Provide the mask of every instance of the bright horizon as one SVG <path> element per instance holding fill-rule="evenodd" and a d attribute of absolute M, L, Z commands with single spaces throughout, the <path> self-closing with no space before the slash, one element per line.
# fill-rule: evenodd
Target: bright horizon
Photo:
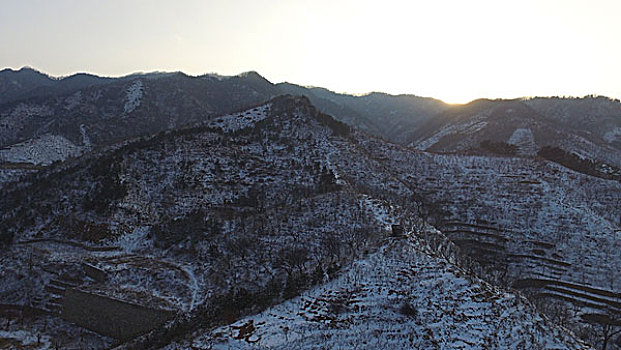
<path fill-rule="evenodd" d="M 272 0 L 184 1 L 180 4 L 157 0 L 111 0 L 103 2 L 94 0 L 5 0 L 0 6 L 0 66 L 14 69 L 29 66 L 53 76 L 67 76 L 81 71 L 104 76 L 120 76 L 138 72 L 163 71 L 180 71 L 193 75 L 212 73 L 235 75 L 245 71 L 256 71 L 274 83 L 287 82 L 308 86 L 319 86 L 338 92 L 357 94 L 379 91 L 394 94 L 409 94 L 437 98 L 450 103 L 463 103 L 479 98 L 511 98 L 537 96 L 582 96 L 592 94 L 621 98 L 621 48 L 617 41 L 621 31 L 621 2 L 608 0 L 580 1 L 535 0 L 515 1 L 382 1 Z"/>

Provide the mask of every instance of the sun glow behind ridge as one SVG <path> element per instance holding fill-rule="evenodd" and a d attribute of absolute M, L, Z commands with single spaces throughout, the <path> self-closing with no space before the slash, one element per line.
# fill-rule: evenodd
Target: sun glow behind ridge
<path fill-rule="evenodd" d="M 30 65 L 55 75 L 65 75 L 80 71 L 116 76 L 138 71 L 182 71 L 192 74 L 214 72 L 229 75 L 253 69 L 274 82 L 287 81 L 303 85 L 322 86 L 339 92 L 360 93 L 379 91 L 396 94 L 409 93 L 462 103 L 477 98 L 507 98 L 537 95 L 574 95 L 599 94 L 621 98 L 621 69 L 617 63 L 621 61 L 621 48 L 617 44 L 621 26 L 615 15 L 621 12 L 621 2 L 601 0 L 588 2 L 547 0 L 503 1 L 477 0 L 467 1 L 404 1 L 252 0 L 208 1 L 189 0 L 179 3 L 158 0 L 148 1 L 79 1 L 62 0 L 53 2 L 7 0 L 0 16 L 0 62 L 15 68 Z"/>

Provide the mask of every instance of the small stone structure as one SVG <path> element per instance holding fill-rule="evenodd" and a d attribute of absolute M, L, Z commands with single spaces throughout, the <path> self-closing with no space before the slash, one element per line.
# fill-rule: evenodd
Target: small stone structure
<path fill-rule="evenodd" d="M 145 333 L 161 325 L 175 315 L 173 311 L 153 309 L 115 299 L 109 297 L 91 293 L 72 288 L 69 288 L 64 292 L 62 318 L 80 326 L 110 337 L 121 340 L 128 340 Z"/>

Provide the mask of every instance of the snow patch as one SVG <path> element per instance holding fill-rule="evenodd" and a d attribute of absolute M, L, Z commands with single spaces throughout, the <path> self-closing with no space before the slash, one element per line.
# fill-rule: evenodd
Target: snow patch
<path fill-rule="evenodd" d="M 89 151 L 92 149 L 92 144 L 88 135 L 84 124 L 81 124 L 80 126 L 80 130 L 83 144 L 86 150 Z"/>
<path fill-rule="evenodd" d="M 428 138 L 422 141 L 414 147 L 418 150 L 424 151 L 434 145 L 438 142 L 444 137 L 448 135 L 459 134 L 459 133 L 468 134 L 473 134 L 481 130 L 487 126 L 488 122 L 484 120 L 488 116 L 484 115 L 479 115 L 465 123 L 458 123 L 449 125 L 445 127 L 440 130 L 435 134 Z"/>
<path fill-rule="evenodd" d="M 209 122 L 208 126 L 221 129 L 225 132 L 232 132 L 254 126 L 258 122 L 266 118 L 267 118 L 270 104 L 262 106 L 247 111 L 223 116 L 218 117 Z"/>
<path fill-rule="evenodd" d="M 127 114 L 133 112 L 136 108 L 140 106 L 143 93 L 143 84 L 141 80 L 138 80 L 128 87 L 127 92 L 127 101 L 124 106 L 124 112 Z"/>
<path fill-rule="evenodd" d="M 42 349 L 47 349 L 51 348 L 51 343 L 49 337 L 35 334 L 37 332 L 32 332 L 24 330 L 18 330 L 10 331 L 0 330 L 0 340 L 11 340 L 14 342 L 19 342 L 21 346 L 30 348 L 32 347 Z"/>
<path fill-rule="evenodd" d="M 389 204 L 383 201 L 369 197 L 370 196 L 365 195 L 360 204 L 368 209 L 379 223 L 384 230 L 391 230 L 393 223 L 394 225 L 397 221 L 394 217 L 391 212 L 394 209 Z"/>
<path fill-rule="evenodd" d="M 148 226 L 141 226 L 134 229 L 131 233 L 127 233 L 122 235 L 118 238 L 116 243 L 123 251 L 127 253 L 131 253 L 146 249 L 150 247 L 150 240 L 146 238 L 149 233 L 150 229 Z"/>
<path fill-rule="evenodd" d="M 16 163 L 29 163 L 37 165 L 49 165 L 56 161 L 63 161 L 70 157 L 75 157 L 83 154 L 83 147 L 76 145 L 62 136 L 48 134 L 35 139 L 31 139 L 21 143 L 15 144 L 4 149 L 0 150 L 0 161 Z"/>
<path fill-rule="evenodd" d="M 508 141 L 508 143 L 517 147 L 518 149 L 518 154 L 523 155 L 532 156 L 537 154 L 537 150 L 538 148 L 535 142 L 533 134 L 531 128 L 517 128 L 514 132 Z"/>
<path fill-rule="evenodd" d="M 621 140 L 621 128 L 619 127 L 615 127 L 614 129 L 605 133 L 603 137 L 606 142 L 611 143 L 616 141 Z"/>
<path fill-rule="evenodd" d="M 189 311 L 194 310 L 198 297 L 200 291 L 200 287 L 194 271 L 191 266 L 187 265 L 181 268 L 185 273 L 189 281 L 190 285 L 188 286 L 191 290 L 192 294 L 192 298 L 189 307 Z"/>
<path fill-rule="evenodd" d="M 72 110 L 80 104 L 82 100 L 82 93 L 81 91 L 77 91 L 77 92 L 73 94 L 65 99 L 65 104 L 66 104 L 64 108 L 68 110 Z"/>

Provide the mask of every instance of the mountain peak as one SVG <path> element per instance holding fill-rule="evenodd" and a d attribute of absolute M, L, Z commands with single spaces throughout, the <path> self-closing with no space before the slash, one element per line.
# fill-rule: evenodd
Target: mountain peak
<path fill-rule="evenodd" d="M 253 70 L 249 71 L 243 72 L 237 75 L 240 77 L 262 77 L 259 73 Z"/>
<path fill-rule="evenodd" d="M 50 76 L 40 71 L 28 66 L 24 66 L 17 70 L 8 67 L 0 71 L 0 75 L 8 74 L 15 75 L 34 75 L 43 77 L 50 78 Z"/>
<path fill-rule="evenodd" d="M 248 71 L 246 72 L 240 73 L 237 77 L 249 79 L 253 80 L 257 80 L 267 82 L 271 84 L 268 79 L 267 79 L 255 71 Z"/>

